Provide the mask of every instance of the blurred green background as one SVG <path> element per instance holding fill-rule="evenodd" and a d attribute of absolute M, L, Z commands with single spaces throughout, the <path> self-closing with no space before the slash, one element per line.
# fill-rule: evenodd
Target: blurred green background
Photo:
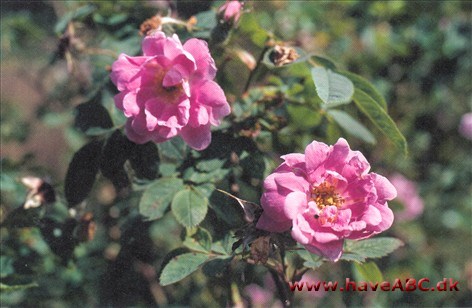
<path fill-rule="evenodd" d="M 449 277 L 459 281 L 460 292 L 378 292 L 374 294 L 326 293 L 322 296 L 296 295 L 296 305 L 363 306 L 472 306 L 472 142 L 457 132 L 461 117 L 472 110 L 472 14 L 472 1 L 257 1 L 247 3 L 246 8 L 253 8 L 241 22 L 256 20 L 276 37 L 309 52 L 328 57 L 344 68 L 361 75 L 373 82 L 387 100 L 389 113 L 408 140 L 409 155 L 406 159 L 384 149 L 386 142 L 380 139 L 376 146 L 364 147 L 353 139 L 352 148 L 361 148 L 379 173 L 387 175 L 397 171 L 416 183 L 425 206 L 422 215 L 411 221 L 396 221 L 388 234 L 404 240 L 404 247 L 377 262 L 386 280 L 412 277 L 418 279 L 426 277 L 435 282 Z M 61 187 L 71 156 L 84 142 L 82 135 L 72 128 L 72 108 L 85 99 L 97 81 L 107 78 L 106 66 L 115 59 L 100 50 L 105 47 L 131 54 L 138 52 L 140 37 L 135 35 L 140 23 L 157 12 L 168 8 L 169 2 L 162 1 L 1 1 L 1 161 L 2 163 L 0 220 L 24 202 L 27 190 L 17 179 L 26 175 L 46 177 L 57 188 Z M 127 204 L 111 204 L 115 193 L 108 181 L 101 181 L 95 189 L 94 202 L 103 208 L 95 239 L 75 248 L 76 261 L 63 265 L 35 228 L 24 228 L 12 231 L 2 227 L 1 279 L 15 274 L 26 282 L 35 281 L 39 287 L 0 294 L 2 306 L 31 305 L 58 307 L 84 305 L 164 305 L 169 304 L 211 306 L 225 304 L 224 297 L 218 287 L 208 290 L 201 274 L 178 285 L 164 288 L 151 283 L 154 270 L 115 260 L 121 237 L 128 236 L 140 239 L 138 245 L 153 260 L 158 260 L 176 245 L 163 235 L 176 228 L 174 221 L 167 216 L 157 222 L 150 222 L 133 229 L 136 234 L 125 234 L 126 226 L 120 225 L 118 217 L 128 210 Z M 80 14 L 89 16 L 82 21 L 84 26 L 75 28 L 76 40 L 66 52 L 62 47 L 60 38 L 66 26 L 58 22 L 66 16 L 80 18 Z M 318 279 L 343 281 L 352 274 L 350 264 L 340 262 L 334 266 L 324 264 L 316 275 Z M 170 4 L 180 16 L 190 16 L 215 4 L 205 1 L 200 3 Z M 247 280 L 264 287 L 263 276 L 257 269 Z M 298 151 L 307 144 L 304 139 L 294 146 Z M 403 207 L 399 202 L 393 202 L 394 213 Z M 270 295 L 264 305 L 278 304 Z M 94 46 L 93 50 L 84 50 L 82 45 Z M 250 50 L 255 46 L 241 46 Z"/>

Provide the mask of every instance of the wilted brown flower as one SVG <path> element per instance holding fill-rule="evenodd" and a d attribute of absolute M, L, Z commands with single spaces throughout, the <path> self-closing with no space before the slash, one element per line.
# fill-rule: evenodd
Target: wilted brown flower
<path fill-rule="evenodd" d="M 295 49 L 292 47 L 277 45 L 275 45 L 270 55 L 269 56 L 274 65 L 278 67 L 291 63 L 298 59 L 300 57 Z"/>

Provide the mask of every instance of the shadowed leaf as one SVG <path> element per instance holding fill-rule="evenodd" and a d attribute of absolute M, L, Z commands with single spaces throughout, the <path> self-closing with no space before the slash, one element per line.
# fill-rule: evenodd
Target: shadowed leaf
<path fill-rule="evenodd" d="M 103 143 L 101 139 L 100 141 L 92 141 L 84 146 L 75 153 L 67 171 L 64 190 L 66 199 L 69 205 L 73 206 L 83 201 L 87 197 L 91 190 L 95 181 L 96 175 L 99 169 L 99 165 Z"/>

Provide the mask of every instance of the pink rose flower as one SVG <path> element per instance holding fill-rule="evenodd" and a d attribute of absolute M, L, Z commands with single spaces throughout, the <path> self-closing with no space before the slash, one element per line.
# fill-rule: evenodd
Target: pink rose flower
<path fill-rule="evenodd" d="M 236 23 L 239 19 L 241 15 L 241 12 L 243 5 L 242 3 L 236 0 L 232 0 L 228 1 L 224 4 L 218 9 L 218 13 L 224 21 L 229 22 Z"/>
<path fill-rule="evenodd" d="M 472 140 L 472 111 L 471 113 L 467 113 L 462 116 L 459 127 L 459 131 L 461 135 L 470 140 Z"/>
<path fill-rule="evenodd" d="M 422 198 L 419 196 L 416 185 L 415 183 L 405 178 L 403 175 L 397 173 L 392 176 L 389 179 L 396 189 L 398 193 L 398 199 L 404 206 L 404 210 L 396 214 L 397 219 L 406 221 L 415 219 L 422 214 L 424 207 Z"/>
<path fill-rule="evenodd" d="M 223 91 L 218 84 L 213 81 L 216 74 L 216 67 L 214 61 L 209 52 L 206 42 L 198 39 L 189 39 L 183 46 L 175 33 L 172 37 L 168 37 L 162 32 L 158 31 L 144 38 L 142 44 L 143 56 L 132 57 L 122 53 L 112 66 L 111 79 L 120 92 L 114 97 L 115 105 L 127 116 L 126 132 L 129 139 L 136 143 L 145 143 L 149 141 L 164 142 L 178 135 L 191 147 L 197 150 L 205 149 L 211 142 L 210 125 L 220 125 L 220 119 L 231 112 Z"/>
<path fill-rule="evenodd" d="M 257 227 L 270 232 L 283 232 L 291 229 L 291 235 L 298 242 L 305 246 L 308 251 L 336 261 L 341 257 L 344 239 L 364 239 L 388 229 L 393 224 L 393 213 L 386 202 L 396 197 L 396 191 L 393 185 L 384 177 L 375 173 L 369 173 L 370 166 L 363 154 L 357 151 L 352 151 L 345 139 L 340 138 L 334 146 L 329 146 L 323 143 L 315 141 L 306 147 L 304 154 L 290 154 L 283 156 L 284 162 L 270 175 L 264 181 L 264 192 L 261 198 L 261 204 L 264 211 L 258 221 Z"/>

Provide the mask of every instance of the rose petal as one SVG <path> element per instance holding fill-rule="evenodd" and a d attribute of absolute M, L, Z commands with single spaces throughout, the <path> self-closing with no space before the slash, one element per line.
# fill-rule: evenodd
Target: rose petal
<path fill-rule="evenodd" d="M 184 50 L 188 51 L 192 55 L 195 60 L 197 67 L 195 75 L 199 78 L 203 78 L 212 80 L 215 78 L 217 70 L 213 59 L 210 54 L 207 43 L 204 41 L 197 39 L 193 38 L 188 40 L 187 40 L 183 46 Z"/>
<path fill-rule="evenodd" d="M 326 243 L 320 244 L 322 243 L 312 242 L 309 244 L 305 245 L 305 248 L 309 251 L 318 255 L 320 255 L 329 259 L 335 262 L 339 260 L 342 254 L 343 250 L 343 240 L 337 240 L 339 241 L 334 241 Z"/>
<path fill-rule="evenodd" d="M 183 140 L 191 147 L 196 150 L 202 150 L 208 147 L 211 141 L 211 135 L 210 124 L 206 124 L 208 125 L 203 125 L 198 127 L 194 127 L 186 126 L 182 128 L 180 134 Z"/>
<path fill-rule="evenodd" d="M 302 192 L 296 191 L 287 195 L 284 205 L 284 212 L 286 217 L 290 219 L 293 219 L 307 207 L 307 195 Z"/>
<path fill-rule="evenodd" d="M 139 86 L 140 81 L 138 77 L 141 70 L 141 66 L 146 62 L 148 58 L 143 56 L 139 57 L 131 57 L 124 54 L 120 54 L 117 61 L 112 64 L 112 71 L 110 75 L 111 80 L 117 87 L 119 91 L 132 90 Z"/>
<path fill-rule="evenodd" d="M 286 220 L 281 222 L 279 221 L 275 221 L 269 216 L 268 216 L 266 212 L 263 212 L 260 217 L 256 225 L 257 228 L 263 230 L 271 232 L 284 232 L 288 230 L 289 230 L 292 225 L 292 223 L 290 220 Z"/>

